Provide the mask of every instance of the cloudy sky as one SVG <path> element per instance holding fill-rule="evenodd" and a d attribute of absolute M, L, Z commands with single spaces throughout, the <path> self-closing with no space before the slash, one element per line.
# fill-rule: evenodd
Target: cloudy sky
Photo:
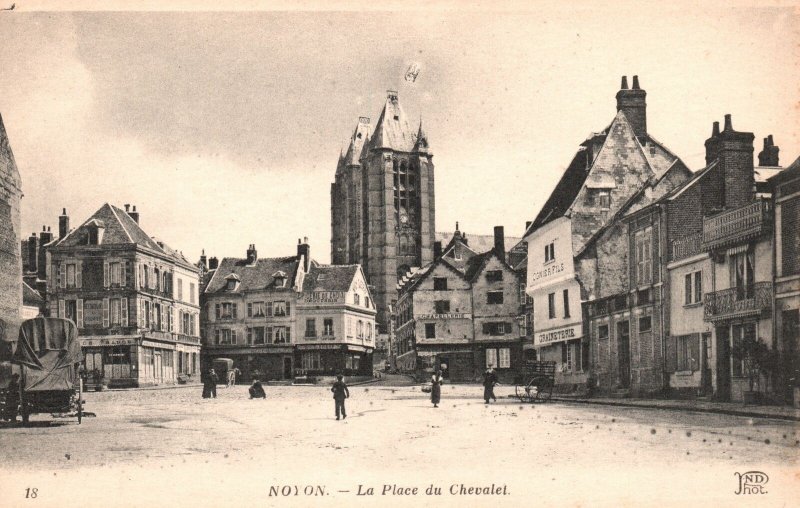
<path fill-rule="evenodd" d="M 714 121 L 731 112 L 735 129 L 753 131 L 757 141 L 773 133 L 786 165 L 800 154 L 800 28 L 799 11 L 781 7 L 693 10 L 683 3 L 665 9 L 628 3 L 599 9 L 543 3 L 508 12 L 491 13 L 481 9 L 386 12 L 95 12 L 24 12 L 31 3 L 18 2 L 17 10 L 0 12 L 0 109 L 23 180 L 23 232 L 29 234 L 45 224 L 55 227 L 62 207 L 66 207 L 75 226 L 105 202 L 137 204 L 144 229 L 196 260 L 202 248 L 215 256 L 241 255 L 254 242 L 261 256 L 292 254 L 297 237 L 309 236 L 314 258 L 327 263 L 330 249 L 330 187 L 338 156 L 361 115 L 377 119 L 388 89 L 398 89 L 403 110 L 416 122 L 421 116 L 435 154 L 437 230 L 448 231 L 459 221 L 466 232 L 490 234 L 494 225 L 505 225 L 507 235 L 519 236 L 543 203 L 583 138 L 612 121 L 621 76 L 637 74 L 647 93 L 649 131 L 696 170 L 703 166 L 703 145 Z M 422 68 L 416 83 L 403 81 L 404 70 L 415 61 Z"/>

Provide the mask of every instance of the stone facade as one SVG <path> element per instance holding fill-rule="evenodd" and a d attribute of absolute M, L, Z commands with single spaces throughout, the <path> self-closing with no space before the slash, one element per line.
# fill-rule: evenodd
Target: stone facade
<path fill-rule="evenodd" d="M 21 179 L 9 142 L 1 116 L 0 117 L 0 337 L 16 338 L 21 318 L 20 311 L 23 303 L 22 280 L 22 265 L 20 253 L 21 234 L 20 229 L 20 200 L 22 196 Z"/>

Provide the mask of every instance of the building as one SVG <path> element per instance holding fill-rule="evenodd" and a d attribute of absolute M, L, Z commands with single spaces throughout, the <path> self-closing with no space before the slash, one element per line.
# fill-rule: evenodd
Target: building
<path fill-rule="evenodd" d="M 450 241 L 442 250 L 440 242 L 435 243 L 435 260 L 430 264 L 408 275 L 401 280 L 396 310 L 397 318 L 395 333 L 398 349 L 396 363 L 401 370 L 429 372 L 438 367 L 442 368 L 444 376 L 455 381 L 474 381 L 490 365 L 495 366 L 502 382 L 510 382 L 518 371 L 522 360 L 522 343 L 524 336 L 524 293 L 520 292 L 523 278 L 507 263 L 503 227 L 495 228 L 495 245 L 489 251 L 478 253 L 471 248 L 469 239 L 457 227 Z"/>
<path fill-rule="evenodd" d="M 21 241 L 20 220 L 20 200 L 22 196 L 21 179 L 1 116 L 0 117 L 0 340 L 4 337 L 16 338 L 20 320 L 20 310 L 23 304 L 22 277 L 22 266 L 19 246 Z"/>
<path fill-rule="evenodd" d="M 65 317 L 74 321 L 78 328 L 87 371 L 100 371 L 110 386 L 132 387 L 176 382 L 179 375 L 194 376 L 199 375 L 199 271 L 179 252 L 146 234 L 139 225 L 140 213 L 125 204 L 125 210 L 105 204 L 75 230 L 58 232 L 64 235 L 48 248 L 49 262 L 47 304 L 51 316 Z"/>
<path fill-rule="evenodd" d="M 349 375 L 370 375 L 372 371 L 372 355 L 375 345 L 375 306 L 360 265 L 327 266 L 318 264 L 310 258 L 310 246 L 305 242 L 299 242 L 295 256 L 259 259 L 255 245 L 250 245 L 245 258 L 225 258 L 219 263 L 212 257 L 203 292 L 203 356 L 205 365 L 218 358 L 230 358 L 246 379 L 289 380 L 298 375 L 332 375 L 340 372 Z"/>
<path fill-rule="evenodd" d="M 616 294 L 630 292 L 627 261 L 629 236 L 626 228 L 617 220 L 624 214 L 643 207 L 690 177 L 691 173 L 681 160 L 653 137 L 647 129 L 645 91 L 639 87 L 638 77 L 634 75 L 631 89 L 624 76 L 617 96 L 617 114 L 606 129 L 590 136 L 582 143 L 558 184 L 525 234 L 528 247 L 527 294 L 533 298 L 533 345 L 539 359 L 557 362 L 556 383 L 566 390 L 597 383 L 589 378 L 591 345 L 589 323 L 584 302 L 605 299 Z M 608 373 L 606 383 L 627 390 L 631 384 L 629 330 L 622 325 L 617 330 L 610 329 L 608 339 L 619 348 L 613 352 L 608 348 L 596 350 L 600 363 L 616 362 L 616 367 Z M 629 307 L 628 297 L 620 306 Z"/>
<path fill-rule="evenodd" d="M 795 387 L 800 369 L 800 157 L 782 172 L 770 178 L 769 182 L 773 189 L 773 204 L 775 216 L 774 228 L 775 234 L 775 313 L 774 322 L 775 343 L 782 356 L 783 366 L 782 370 L 783 378 L 779 380 L 784 401 L 791 402 L 793 385 L 790 379 L 794 378 Z M 769 145 L 774 146 L 769 137 Z M 758 159 L 763 164 L 762 157 Z M 777 165 L 777 160 L 773 161 Z"/>
<path fill-rule="evenodd" d="M 23 305 L 21 311 L 21 319 L 24 320 L 35 318 L 45 313 L 45 299 L 34 289 L 24 282 L 23 283 Z"/>
<path fill-rule="evenodd" d="M 396 91 L 388 91 L 384 107 L 371 134 L 368 118 L 360 118 L 345 155 L 340 155 L 334 182 L 331 187 L 332 236 L 331 255 L 333 264 L 361 264 L 374 294 L 378 312 L 377 319 L 379 334 L 388 334 L 389 308 L 393 300 L 397 299 L 396 286 L 399 279 L 413 267 L 425 266 L 433 260 L 433 246 L 435 231 L 434 167 L 429 143 L 420 123 L 416 129 L 412 127 L 400 105 Z"/>

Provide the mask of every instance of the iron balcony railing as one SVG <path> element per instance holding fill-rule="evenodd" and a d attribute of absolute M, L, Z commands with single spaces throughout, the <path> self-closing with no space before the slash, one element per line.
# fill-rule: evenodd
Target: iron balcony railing
<path fill-rule="evenodd" d="M 703 231 L 702 248 L 707 251 L 745 242 L 758 237 L 769 230 L 771 223 L 771 203 L 766 200 L 758 200 L 753 203 L 731 210 L 725 211 L 703 220 Z"/>
<path fill-rule="evenodd" d="M 731 288 L 711 293 L 706 293 L 704 305 L 705 311 L 705 321 L 716 321 L 760 314 L 765 311 L 771 310 L 773 295 L 773 284 L 769 282 L 759 282 L 749 286 Z"/>
<path fill-rule="evenodd" d="M 697 231 L 697 232 L 675 240 L 671 241 L 671 260 L 675 261 L 689 257 L 702 252 L 701 246 L 703 238 L 703 231 Z"/>

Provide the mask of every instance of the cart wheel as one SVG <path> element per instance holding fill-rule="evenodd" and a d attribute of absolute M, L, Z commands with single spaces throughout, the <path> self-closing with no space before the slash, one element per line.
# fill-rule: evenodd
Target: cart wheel
<path fill-rule="evenodd" d="M 528 402 L 527 387 L 519 384 L 515 386 L 515 393 L 516 397 L 521 401 L 519 402 Z"/>
<path fill-rule="evenodd" d="M 536 402 L 545 402 L 549 401 L 552 395 L 554 381 L 548 377 L 540 377 L 536 379 L 538 383 L 537 398 Z"/>
<path fill-rule="evenodd" d="M 545 401 L 545 400 L 550 399 L 548 395 L 546 399 L 544 398 L 547 393 L 547 386 L 549 383 L 549 379 L 542 376 L 538 376 L 533 378 L 529 384 L 530 392 L 530 402 L 536 403 Z"/>

